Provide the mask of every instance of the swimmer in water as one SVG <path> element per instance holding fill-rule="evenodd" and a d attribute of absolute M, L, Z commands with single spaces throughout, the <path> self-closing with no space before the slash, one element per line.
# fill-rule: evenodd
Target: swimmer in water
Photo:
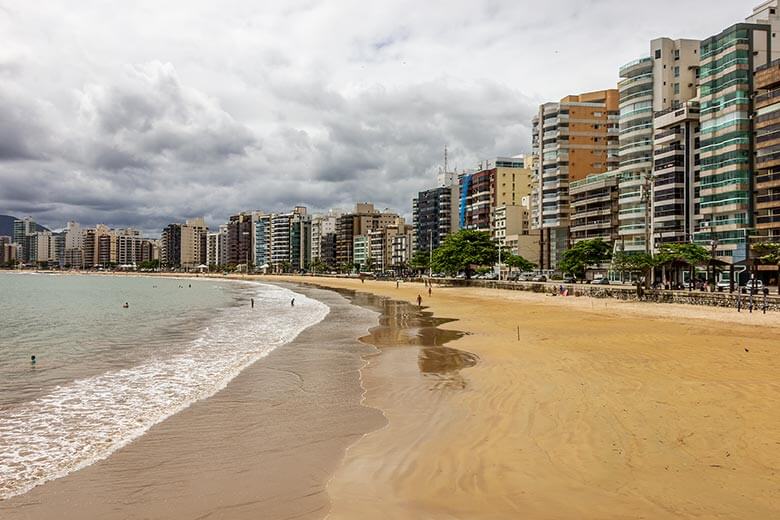
<path fill-rule="evenodd" d="M 123 306 L 123 308 L 129 308 L 129 303 L 127 302 L 125 302 Z"/>

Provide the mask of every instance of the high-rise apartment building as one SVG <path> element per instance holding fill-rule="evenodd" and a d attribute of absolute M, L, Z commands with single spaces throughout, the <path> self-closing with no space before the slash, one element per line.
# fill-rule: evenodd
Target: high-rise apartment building
<path fill-rule="evenodd" d="M 337 219 L 336 234 L 336 266 L 355 263 L 354 252 L 354 239 L 358 236 L 366 236 L 369 231 L 392 224 L 399 215 L 387 211 L 383 212 L 377 211 L 371 203 L 358 203 L 352 213 L 342 215 Z"/>
<path fill-rule="evenodd" d="M 618 237 L 618 170 L 592 175 L 580 180 L 571 182 L 569 186 L 571 211 L 570 232 L 570 237 L 572 244 L 582 240 L 599 239 L 609 242 L 614 242 Z"/>
<path fill-rule="evenodd" d="M 143 240 L 139 231 L 131 228 L 121 229 L 115 231 L 116 236 L 117 262 L 120 266 L 129 266 L 139 264 L 142 260 L 142 244 Z"/>
<path fill-rule="evenodd" d="M 619 96 L 617 89 L 609 89 L 564 97 L 559 103 L 548 103 L 541 105 L 532 123 L 532 140 L 533 152 L 537 159 L 533 185 L 532 221 L 534 228 L 541 230 L 539 245 L 538 264 L 541 269 L 555 269 L 561 254 L 570 244 L 569 228 L 571 215 L 569 183 L 583 179 L 589 175 L 602 173 L 618 168 Z"/>
<path fill-rule="evenodd" d="M 461 229 L 477 230 L 491 232 L 495 209 L 502 206 L 520 206 L 523 198 L 530 196 L 533 172 L 525 167 L 525 162 L 522 156 L 514 157 L 498 157 L 493 165 L 488 163 L 475 172 L 462 174 L 459 179 L 459 185 L 458 224 Z"/>
<path fill-rule="evenodd" d="M 236 265 L 246 265 L 251 263 L 252 259 L 254 246 L 253 231 L 253 212 L 243 212 L 236 215 L 231 216 L 227 225 L 226 264 Z"/>
<path fill-rule="evenodd" d="M 310 248 L 312 261 L 317 260 L 324 261 L 325 254 L 323 250 L 325 237 L 330 234 L 335 234 L 338 218 L 343 212 L 336 210 L 330 210 L 327 214 L 321 215 L 316 215 L 312 217 L 311 230 L 311 244 Z"/>
<path fill-rule="evenodd" d="M 620 119 L 619 156 L 620 160 L 619 193 L 619 236 L 621 249 L 628 252 L 635 251 L 651 252 L 653 247 L 652 235 L 653 128 L 654 114 L 670 108 L 680 107 L 696 95 L 700 42 L 695 40 L 659 38 L 650 41 L 650 56 L 632 61 L 620 68 L 621 80 L 618 85 L 620 100 Z"/>
<path fill-rule="evenodd" d="M 754 185 L 755 195 L 754 204 L 755 226 L 754 241 L 780 242 L 780 60 L 775 60 L 769 64 L 758 68 L 755 74 L 755 83 L 754 88 L 757 93 L 754 99 L 754 113 L 753 118 L 754 126 L 755 170 Z"/>
<path fill-rule="evenodd" d="M 181 227 L 181 250 L 180 255 L 181 267 L 187 270 L 195 269 L 202 265 L 206 265 L 207 247 L 206 241 L 208 233 L 208 229 L 203 218 L 188 219 Z"/>
<path fill-rule="evenodd" d="M 754 128 L 752 95 L 754 90 L 754 72 L 776 59 L 778 55 L 775 39 L 780 27 L 780 20 L 777 10 L 777 0 L 769 0 L 754 10 L 747 23 L 738 23 L 701 42 L 700 99 L 701 107 L 700 122 L 700 204 L 699 227 L 694 233 L 694 241 L 713 247 L 718 258 L 733 264 L 748 259 L 748 239 L 754 228 L 754 170 L 756 166 L 753 143 Z"/>
<path fill-rule="evenodd" d="M 162 267 L 167 268 L 175 268 L 181 266 L 181 253 L 182 225 L 177 223 L 172 223 L 164 228 L 161 235 L 161 239 L 160 262 Z"/>
<path fill-rule="evenodd" d="M 448 186 L 443 186 L 419 192 L 417 197 L 413 199 L 413 214 L 414 240 L 418 251 L 426 251 L 439 247 L 446 236 L 458 229 L 458 187 L 456 183 Z"/>
<path fill-rule="evenodd" d="M 272 215 L 258 212 L 253 218 L 254 254 L 254 265 L 256 269 L 267 269 L 271 264 L 271 242 L 272 244 L 271 229 Z"/>
<path fill-rule="evenodd" d="M 699 211 L 699 125 L 700 109 L 697 101 L 690 101 L 679 107 L 656 113 L 654 123 L 653 198 L 653 245 L 675 242 L 690 242 L 696 227 L 696 216 Z"/>

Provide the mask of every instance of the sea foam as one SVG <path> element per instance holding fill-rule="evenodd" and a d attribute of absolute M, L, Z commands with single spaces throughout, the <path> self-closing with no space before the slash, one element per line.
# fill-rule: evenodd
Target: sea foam
<path fill-rule="evenodd" d="M 0 414 L 0 500 L 24 493 L 36 486 L 87 466 L 106 457 L 142 434 L 151 427 L 195 402 L 213 395 L 248 366 L 280 346 L 291 341 L 302 331 L 325 318 L 330 310 L 325 304 L 280 287 L 258 284 L 252 287 L 255 307 L 244 306 L 221 309 L 202 331 L 199 337 L 171 354 L 147 360 L 131 368 L 107 372 L 64 385 L 33 401 L 13 406 Z M 295 307 L 289 304 L 295 297 Z"/>

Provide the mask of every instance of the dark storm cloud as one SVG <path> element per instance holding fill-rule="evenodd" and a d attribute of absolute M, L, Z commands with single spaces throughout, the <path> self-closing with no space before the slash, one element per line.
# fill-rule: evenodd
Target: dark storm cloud
<path fill-rule="evenodd" d="M 619 65 L 646 53 L 650 37 L 706 37 L 745 17 L 748 7 L 729 0 L 630 2 L 623 0 L 529 2 L 521 0 L 357 2 L 353 0 L 216 3 L 196 0 L 160 4 L 150 0 L 108 5 L 99 0 L 55 1 L 16 3 L 0 12 L 0 213 L 31 214 L 48 227 L 59 228 L 71 217 L 89 225 L 99 222 L 156 231 L 171 221 L 202 215 L 214 226 L 234 212 L 247 209 L 284 210 L 295 204 L 306 204 L 313 210 L 348 209 L 357 201 L 367 201 L 408 214 L 416 191 L 432 186 L 447 143 L 452 167 L 471 168 L 482 160 L 530 151 L 530 120 L 537 104 L 576 92 L 615 87 Z"/>

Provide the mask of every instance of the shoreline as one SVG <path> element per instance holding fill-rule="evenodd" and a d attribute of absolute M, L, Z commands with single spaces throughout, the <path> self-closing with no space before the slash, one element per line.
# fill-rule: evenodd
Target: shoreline
<path fill-rule="evenodd" d="M 398 290 L 389 282 L 289 277 L 287 281 L 350 289 L 409 302 L 423 294 L 423 311 L 455 320 L 440 327 L 467 332 L 447 346 L 479 355 L 479 363 L 463 372 L 462 386 L 436 387 L 408 370 L 409 356 L 387 349 L 363 369 L 367 404 L 383 410 L 389 421 L 386 427 L 367 434 L 351 446 L 328 487 L 333 503 L 328 519 L 387 517 L 464 518 L 768 518 L 780 515 L 780 443 L 776 443 L 780 429 L 773 411 L 780 405 L 780 355 L 772 338 L 780 331 L 780 320 L 774 315 L 745 315 L 727 309 L 670 304 L 665 306 L 575 298 L 561 298 L 487 290 L 434 287 L 431 299 L 421 284 L 405 283 Z"/>
<path fill-rule="evenodd" d="M 353 305 L 333 291 L 275 284 L 327 303 L 333 315 L 303 331 L 294 341 L 280 347 L 247 368 L 215 395 L 197 402 L 157 424 L 107 458 L 0 503 L 0 516 L 7 518 L 185 518 L 226 515 L 232 518 L 255 518 L 259 512 L 273 518 L 322 518 L 329 505 L 324 486 L 352 440 L 386 422 L 382 413 L 363 405 L 364 391 L 359 372 L 373 348 L 356 340 L 376 323 L 376 313 Z"/>
<path fill-rule="evenodd" d="M 630 518 L 771 517 L 780 515 L 780 482 L 775 471 L 780 465 L 780 428 L 771 414 L 780 404 L 780 356 L 771 338 L 780 332 L 780 319 L 774 315 L 738 314 L 728 309 L 675 304 L 659 305 L 588 298 L 554 298 L 540 294 L 490 289 L 434 287 L 430 299 L 421 283 L 393 283 L 341 278 L 214 276 L 283 286 L 297 292 L 320 291 L 348 300 L 349 308 L 382 312 L 377 326 L 376 316 L 351 329 L 364 349 L 357 357 L 358 408 L 377 415 L 374 426 L 353 434 L 341 450 L 330 447 L 332 466 L 320 474 L 316 497 L 320 506 L 297 512 L 301 518 L 351 519 L 388 517 L 463 518 Z M 256 500 L 245 510 L 226 509 L 220 502 L 209 507 L 237 518 L 256 516 L 260 510 L 270 518 L 286 518 L 308 495 L 271 509 Z M 220 473 L 225 486 L 234 487 L 237 475 Z M 53 493 L 56 502 L 72 503 L 58 491 Z M 412 300 L 423 294 L 423 308 L 418 310 Z M 21 510 L 34 511 L 40 495 Z M 216 396 L 203 401 L 217 411 Z M 177 516 L 168 510 L 154 517 Z M 213 440 L 224 445 L 224 436 Z"/>

